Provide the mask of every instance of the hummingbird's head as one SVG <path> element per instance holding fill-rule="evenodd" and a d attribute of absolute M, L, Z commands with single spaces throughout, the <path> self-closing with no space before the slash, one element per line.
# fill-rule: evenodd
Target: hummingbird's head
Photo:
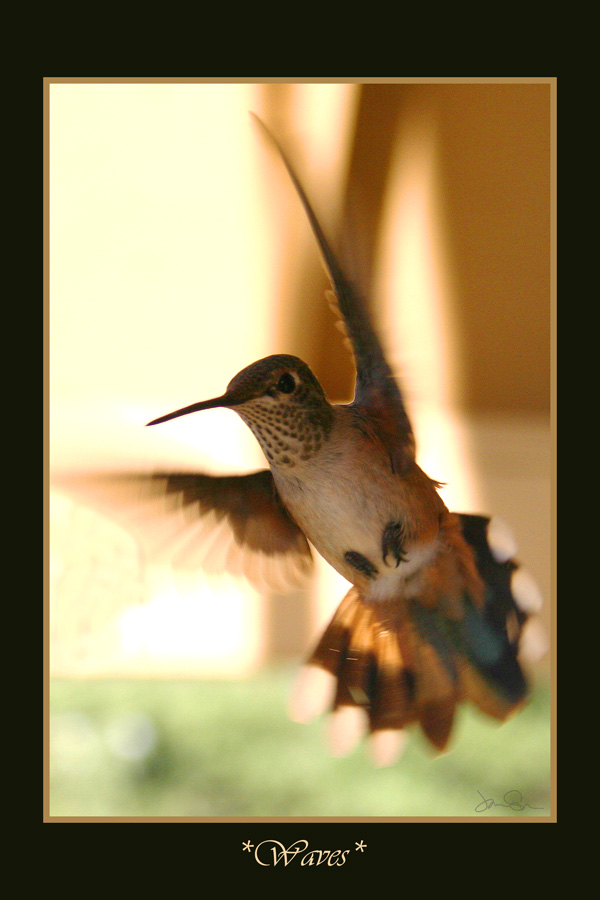
<path fill-rule="evenodd" d="M 235 410 L 250 428 L 259 442 L 269 462 L 281 466 L 292 466 L 313 456 L 327 437 L 331 428 L 333 411 L 319 382 L 306 364 L 297 357 L 281 354 L 267 357 L 250 364 L 231 379 L 224 394 L 212 400 L 202 401 L 153 420 L 149 425 L 158 424 L 193 412 L 214 408 L 223 407 Z"/>

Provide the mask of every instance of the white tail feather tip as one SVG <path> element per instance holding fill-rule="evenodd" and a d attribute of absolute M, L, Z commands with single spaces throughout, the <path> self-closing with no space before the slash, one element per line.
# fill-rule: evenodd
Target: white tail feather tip
<path fill-rule="evenodd" d="M 331 707 L 335 694 L 336 680 L 334 676 L 326 670 L 314 665 L 303 666 L 300 672 L 290 699 L 289 708 L 289 715 L 292 720 L 301 724 L 309 723 Z"/>
<path fill-rule="evenodd" d="M 329 743 L 330 751 L 333 756 L 340 757 L 348 755 L 354 748 L 366 731 L 368 726 L 368 720 L 366 714 L 362 708 L 354 706 L 340 706 L 331 717 L 329 731 Z"/>
<path fill-rule="evenodd" d="M 543 599 L 537 583 L 531 574 L 525 569 L 519 568 L 512 574 L 510 587 L 516 604 L 523 612 L 530 614 L 538 613 L 543 605 Z"/>
<path fill-rule="evenodd" d="M 395 763 L 406 747 L 408 736 L 406 732 L 402 730 L 397 730 L 387 729 L 374 732 L 369 741 L 369 750 L 371 758 L 376 767 L 383 767 L 390 766 Z"/>
<path fill-rule="evenodd" d="M 548 635 L 542 623 L 539 619 L 535 618 L 530 620 L 526 623 L 520 638 L 519 651 L 519 655 L 522 659 L 531 664 L 537 663 L 545 657 L 549 650 L 550 645 Z"/>
<path fill-rule="evenodd" d="M 487 538 L 490 549 L 497 562 L 503 563 L 511 559 L 516 555 L 518 548 L 517 542 L 511 529 L 503 520 L 497 517 L 493 517 L 488 524 L 487 533 Z"/>

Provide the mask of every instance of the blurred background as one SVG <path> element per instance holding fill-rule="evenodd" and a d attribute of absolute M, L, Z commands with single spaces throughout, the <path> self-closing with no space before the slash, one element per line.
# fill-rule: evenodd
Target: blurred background
<path fill-rule="evenodd" d="M 50 455 L 48 623 L 50 814 L 70 816 L 472 816 L 480 792 L 520 789 L 550 813 L 550 657 L 548 653 L 530 669 L 535 689 L 527 710 L 500 728 L 469 710 L 462 711 L 450 753 L 434 760 L 418 735 L 392 770 L 373 770 L 362 748 L 346 760 L 327 756 L 323 723 L 301 727 L 287 720 L 285 703 L 297 668 L 345 592 L 345 582 L 319 561 L 314 580 L 291 596 L 260 595 L 239 579 L 198 574 L 183 583 L 144 557 L 134 533 L 115 515 L 53 486 L 53 472 L 173 470 L 236 474 L 265 466 L 262 454 L 247 428 L 231 411 L 215 410 L 145 430 L 145 423 L 156 416 L 220 393 L 238 370 L 268 353 L 295 353 L 310 365 L 333 402 L 349 402 L 353 392 L 353 366 L 323 295 L 328 285 L 307 222 L 282 167 L 250 120 L 249 111 L 259 114 L 285 144 L 328 235 L 341 239 L 350 271 L 368 292 L 387 355 L 402 384 L 416 432 L 419 464 L 445 485 L 443 498 L 451 510 L 494 513 L 509 522 L 519 543 L 519 557 L 535 577 L 546 599 L 541 624 L 550 639 L 553 582 L 551 388 L 551 169 L 552 143 L 550 83 L 96 83 L 60 81 L 49 84 L 49 451 Z"/>

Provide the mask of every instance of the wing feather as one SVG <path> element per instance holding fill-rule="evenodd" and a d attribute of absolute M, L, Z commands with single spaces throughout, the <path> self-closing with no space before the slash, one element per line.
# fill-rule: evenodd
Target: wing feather
<path fill-rule="evenodd" d="M 144 549 L 148 560 L 167 560 L 177 569 L 203 568 L 208 572 L 228 571 L 233 574 L 242 574 L 261 590 L 268 586 L 279 589 L 300 582 L 311 568 L 312 557 L 308 541 L 282 504 L 269 469 L 233 476 L 214 476 L 196 473 L 112 473 L 108 474 L 68 473 L 56 474 L 52 480 L 54 486 L 124 524 L 137 538 Z"/>
<path fill-rule="evenodd" d="M 394 471 L 403 472 L 414 460 L 414 438 L 411 426 L 398 385 L 388 364 L 381 345 L 371 321 L 365 300 L 346 277 L 323 231 L 311 204 L 297 175 L 287 155 L 277 140 L 261 120 L 253 114 L 254 119 L 276 149 L 298 194 L 317 242 L 323 263 L 330 279 L 339 311 L 345 325 L 345 330 L 352 346 L 357 375 L 354 405 L 376 421 L 378 435 L 388 451 Z"/>

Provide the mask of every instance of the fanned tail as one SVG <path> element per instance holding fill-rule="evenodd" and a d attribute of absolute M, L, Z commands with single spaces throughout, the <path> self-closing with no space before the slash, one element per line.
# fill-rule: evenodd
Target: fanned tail
<path fill-rule="evenodd" d="M 456 703 L 460 700 L 460 685 L 443 663 L 431 645 L 421 639 L 411 620 L 399 621 L 392 604 L 366 605 L 357 589 L 352 587 L 337 610 L 310 658 L 308 665 L 318 667 L 334 676 L 336 684 L 332 707 L 336 711 L 348 706 L 359 708 L 366 713 L 369 731 L 399 731 L 414 722 L 419 722 L 428 739 L 440 750 L 446 745 L 452 725 Z"/>
<path fill-rule="evenodd" d="M 483 604 L 477 605 L 465 598 L 462 614 L 450 617 L 415 600 L 410 603 L 366 603 L 355 586 L 348 591 L 311 655 L 298 690 L 292 716 L 305 722 L 329 706 L 335 716 L 360 717 L 373 737 L 402 732 L 411 724 L 418 723 L 429 742 L 440 752 L 448 745 L 458 704 L 468 700 L 488 715 L 502 722 L 526 700 L 527 686 L 517 655 L 521 633 L 530 613 L 518 603 L 510 580 L 519 567 L 510 559 L 500 559 L 489 550 L 488 539 L 489 519 L 479 516 L 459 516 L 461 530 L 471 549 L 478 572 L 484 584 Z M 312 692 L 314 696 L 306 707 L 301 700 Z"/>

